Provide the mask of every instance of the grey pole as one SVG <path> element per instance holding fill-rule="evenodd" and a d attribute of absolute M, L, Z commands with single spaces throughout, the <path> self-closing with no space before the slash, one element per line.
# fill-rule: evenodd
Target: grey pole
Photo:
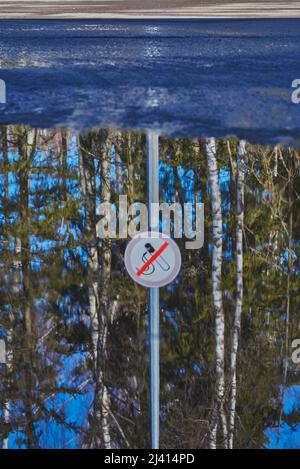
<path fill-rule="evenodd" d="M 160 360 L 159 355 L 160 351 L 159 324 L 159 288 L 150 288 L 148 305 L 149 315 L 149 328 L 150 350 L 150 407 L 151 429 L 151 449 L 159 449 L 159 425 L 160 403 Z M 148 221 L 149 231 L 159 231 L 159 222 L 158 217 L 153 216 L 155 211 L 153 204 L 159 204 L 159 153 L 158 134 L 151 132 L 147 135 L 147 174 L 148 196 Z"/>
<path fill-rule="evenodd" d="M 0 339 L 0 363 L 5 364 L 6 364 L 6 345 L 4 340 L 2 339 Z"/>

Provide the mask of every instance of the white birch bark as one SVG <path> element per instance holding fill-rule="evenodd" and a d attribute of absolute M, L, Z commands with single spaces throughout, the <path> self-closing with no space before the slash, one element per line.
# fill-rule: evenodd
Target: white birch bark
<path fill-rule="evenodd" d="M 19 237 L 15 238 L 15 243 L 14 252 L 15 254 L 13 262 L 13 279 L 12 294 L 18 294 L 20 289 L 21 281 L 21 264 L 20 257 L 22 248 L 21 241 Z M 6 349 L 6 371 L 9 378 L 10 373 L 11 375 L 12 369 L 13 354 L 12 345 L 12 331 L 10 328 L 7 332 Z M 3 419 L 5 424 L 9 426 L 10 418 L 11 402 L 8 398 L 4 403 L 3 408 Z M 9 449 L 9 434 L 3 439 L 2 446 L 3 449 Z M 10 321 L 14 320 L 13 319 L 13 313 L 14 312 L 10 311 L 9 316 Z"/>
<path fill-rule="evenodd" d="M 110 396 L 105 381 L 105 373 L 107 354 L 107 344 L 108 326 L 111 319 L 111 312 L 109 292 L 111 273 L 111 239 L 106 239 L 102 242 L 101 269 L 101 279 L 100 298 L 98 315 L 98 319 L 100 326 L 100 331 L 98 339 L 97 352 L 97 370 L 96 397 L 95 407 L 98 418 L 100 418 L 102 423 L 102 436 L 105 449 L 110 449 L 112 446 L 110 431 L 109 417 L 110 413 Z M 107 137 L 101 156 L 101 203 L 110 203 L 111 199 L 111 179 L 110 175 L 111 165 L 111 141 Z"/>
<path fill-rule="evenodd" d="M 106 349 L 108 318 L 106 318 L 107 310 L 103 303 L 107 304 L 105 293 L 108 289 L 109 283 L 106 279 L 110 277 L 110 250 L 104 249 L 100 259 L 98 249 L 98 244 L 96 222 L 96 188 L 95 177 L 94 156 L 90 153 L 84 147 L 89 145 L 89 141 L 79 140 L 79 164 L 81 175 L 81 187 L 85 198 L 86 218 L 86 227 L 88 235 L 87 248 L 88 254 L 89 276 L 89 301 L 93 354 L 95 389 L 93 409 L 95 424 L 97 426 L 91 447 L 111 449 L 111 440 L 109 428 L 109 417 L 110 409 L 109 394 L 104 381 L 104 374 L 106 358 Z M 101 201 L 105 202 L 110 200 L 110 158 L 108 164 L 104 155 L 100 165 L 102 170 L 101 193 Z M 103 181 L 103 177 L 107 179 L 109 175 L 109 181 Z M 103 281 L 100 286 L 100 279 Z"/>
<path fill-rule="evenodd" d="M 16 236 L 14 243 L 13 275 L 12 276 L 12 291 L 13 295 L 18 295 L 20 291 L 21 283 L 21 259 L 22 243 L 20 238 Z M 6 371 L 8 379 L 12 371 L 13 354 L 12 345 L 12 331 L 10 328 L 7 332 L 6 351 Z M 4 402 L 3 411 L 3 419 L 5 424 L 9 425 L 10 421 L 11 407 L 11 402 L 9 398 Z M 2 446 L 3 449 L 9 449 L 9 432 L 6 437 L 3 439 Z M 12 309 L 9 313 L 9 320 L 12 321 L 13 319 L 13 313 Z"/>
<path fill-rule="evenodd" d="M 221 196 L 219 176 L 216 155 L 216 145 L 214 137 L 206 140 L 206 148 L 208 175 L 210 190 L 213 227 L 212 262 L 212 303 L 215 320 L 215 336 L 216 340 L 215 349 L 216 395 L 211 416 L 209 442 L 209 447 L 214 450 L 217 445 L 217 436 L 218 422 L 221 417 L 223 430 L 223 435 L 227 436 L 227 429 L 226 416 L 224 420 L 223 405 L 225 391 L 224 350 L 225 345 L 224 343 L 225 325 L 222 296 L 221 275 L 222 277 L 222 225 Z"/>
<path fill-rule="evenodd" d="M 237 383 L 237 357 L 241 324 L 241 318 L 243 298 L 243 236 L 244 214 L 244 192 L 245 162 L 245 156 L 246 150 L 245 145 L 245 141 L 240 141 L 237 154 L 237 167 L 236 210 L 236 302 L 233 326 L 232 335 L 230 371 L 231 378 L 230 383 L 231 391 L 229 409 L 229 449 L 233 449 L 236 409 Z"/>

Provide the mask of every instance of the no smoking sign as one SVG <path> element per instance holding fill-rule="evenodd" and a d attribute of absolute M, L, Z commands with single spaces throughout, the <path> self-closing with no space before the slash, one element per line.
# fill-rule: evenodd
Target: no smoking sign
<path fill-rule="evenodd" d="M 178 274 L 181 266 L 181 256 L 180 251 L 176 243 L 165 234 L 156 232 L 145 232 L 140 233 L 131 240 L 127 246 L 125 253 L 125 265 L 128 272 L 132 279 L 141 285 L 149 288 L 154 287 L 162 287 L 172 282 Z"/>

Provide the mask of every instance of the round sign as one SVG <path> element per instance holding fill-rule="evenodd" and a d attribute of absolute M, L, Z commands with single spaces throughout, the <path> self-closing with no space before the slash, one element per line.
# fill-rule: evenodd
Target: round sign
<path fill-rule="evenodd" d="M 145 287 L 162 287 L 172 282 L 178 274 L 181 266 L 181 256 L 180 251 L 176 243 L 165 234 L 156 232 L 143 232 L 135 236 L 128 244 L 125 253 L 125 265 L 129 274 L 134 281 Z"/>

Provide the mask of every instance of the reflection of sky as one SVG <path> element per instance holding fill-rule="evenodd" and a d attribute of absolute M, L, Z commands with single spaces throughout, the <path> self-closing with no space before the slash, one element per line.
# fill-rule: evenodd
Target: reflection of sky
<path fill-rule="evenodd" d="M 294 426 L 283 423 L 281 426 L 279 442 L 278 439 L 278 429 L 271 428 L 266 431 L 266 434 L 269 439 L 268 448 L 279 449 L 300 449 L 300 424 Z M 284 400 L 284 413 L 286 416 L 290 415 L 294 410 L 299 412 L 300 408 L 300 385 L 291 386 L 286 390 Z"/>
<path fill-rule="evenodd" d="M 57 393 L 45 403 L 49 413 L 52 410 L 61 415 L 66 415 L 66 425 L 60 425 L 53 417 L 46 421 L 42 420 L 35 424 L 36 433 L 40 433 L 39 442 L 40 448 L 65 449 L 74 449 L 80 447 L 80 433 L 76 433 L 75 428 L 81 427 L 81 429 L 87 426 L 87 417 L 90 406 L 92 402 L 93 390 L 88 380 L 75 383 L 72 384 L 72 374 L 74 367 L 79 365 L 83 358 L 81 353 L 73 354 L 69 357 L 65 357 L 63 361 L 60 378 L 57 383 L 58 386 L 68 386 L 78 393 L 73 395 L 65 392 Z M 9 438 L 9 448 L 19 448 L 17 439 L 23 436 L 21 432 L 11 432 Z M 24 444 L 21 448 L 25 448 Z"/>
<path fill-rule="evenodd" d="M 85 357 L 85 352 L 77 352 L 68 356 L 61 356 L 61 365 L 56 369 L 57 373 L 56 387 L 65 389 L 62 393 L 57 392 L 52 396 L 46 396 L 46 408 L 50 413 L 52 409 L 59 414 L 66 415 L 66 425 L 62 425 L 52 418 L 35 423 L 36 432 L 42 434 L 39 438 L 39 445 L 43 448 L 75 448 L 80 446 L 80 433 L 76 433 L 73 427 L 86 426 L 88 413 L 92 398 L 92 388 L 87 376 L 81 376 L 75 380 L 73 375 L 75 369 Z M 39 191 L 51 191 L 59 182 L 52 173 L 41 172 L 31 172 L 30 179 L 30 188 L 31 194 L 29 203 L 35 215 L 40 222 L 47 218 L 47 207 L 42 207 L 43 214 L 39 209 L 34 208 L 34 192 Z M 29 237 L 32 257 L 32 269 L 36 271 L 41 268 L 40 254 L 48 252 L 58 245 L 58 241 L 33 235 Z M 51 158 L 51 167 L 57 166 L 58 156 L 50 150 L 46 151 L 36 151 L 33 165 L 38 168 L 48 166 L 47 158 Z M 78 170 L 78 162 L 77 139 L 73 136 L 68 152 L 68 166 L 70 170 Z M 9 188 L 9 197 L 18 199 L 19 193 L 18 177 L 11 171 L 8 176 Z M 19 445 L 18 439 L 24 436 L 22 432 L 14 431 L 9 434 L 9 448 L 26 448 Z M 37 311 L 43 311 L 43 315 L 47 306 L 47 292 L 43 291 L 43 298 L 37 298 L 35 303 Z M 68 189 L 74 199 L 80 197 L 80 191 L 73 180 L 67 181 Z M 18 154 L 10 151 L 8 156 L 10 164 L 18 161 Z M 79 246 L 78 253 L 83 262 L 86 262 L 86 254 Z M 65 228 L 59 225 L 55 232 L 63 238 Z M 17 219 L 18 213 L 10 214 L 10 224 Z M 19 413 L 19 403 L 14 403 L 13 411 Z M 65 393 L 66 388 L 81 393 L 77 394 Z M 3 191 L 3 175 L 0 175 L 0 190 Z M 76 239 L 76 231 L 71 227 L 72 235 Z M 0 226 L 4 221 L 2 213 L 0 219 Z M 13 243 L 10 243 L 10 249 L 14 248 Z M 59 306 L 64 307 L 63 301 Z M 55 201 L 59 204 L 59 200 Z"/>
<path fill-rule="evenodd" d="M 67 424 L 86 427 L 87 423 L 87 418 L 93 395 L 92 385 L 84 381 L 88 376 L 81 377 L 76 383 L 72 382 L 72 374 L 74 369 L 85 357 L 83 351 L 62 359 L 62 364 L 58 372 L 58 386 L 69 386 L 78 390 L 83 386 L 81 390 L 82 394 L 73 396 L 64 392 L 58 393 L 47 401 L 47 409 L 65 413 L 67 417 Z M 184 202 L 194 202 L 195 178 L 193 169 L 184 169 L 182 165 L 175 169 L 161 162 L 160 169 L 161 195 L 163 200 L 170 203 L 174 201 L 175 195 L 174 185 L 175 179 L 174 171 L 177 171 L 178 178 L 183 191 Z M 36 424 L 36 429 L 41 431 L 40 444 L 42 448 L 77 448 L 80 444 L 80 435 L 76 434 L 75 430 L 65 425 L 60 425 L 52 419 L 48 421 L 42 421 Z M 300 424 L 294 428 L 285 423 L 282 425 L 279 443 L 277 441 L 277 429 L 269 429 L 265 432 L 269 439 L 268 448 L 300 448 Z M 31 191 L 53 188 L 59 181 L 50 174 L 45 174 L 40 177 L 33 173 L 30 182 Z M 285 392 L 284 410 L 286 415 L 290 414 L 300 400 L 300 386 L 292 386 Z M 224 202 L 222 208 L 224 213 L 230 213 L 230 206 L 228 201 L 229 183 L 229 172 L 223 169 L 220 174 L 220 183 Z M 56 245 L 52 240 L 31 236 L 31 249 L 37 253 L 37 259 L 40 251 L 47 252 Z M 76 138 L 74 135 L 68 154 L 68 168 L 78 170 L 78 155 Z M 165 317 L 170 325 L 177 332 L 179 328 L 178 311 L 165 311 Z M 18 195 L 18 184 L 15 174 L 9 173 L 9 193 L 11 198 Z M 111 172 L 112 184 L 115 185 L 116 177 L 115 164 L 117 160 L 120 175 L 122 169 L 119 158 L 113 150 Z M 80 190 L 74 181 L 68 181 L 68 189 L 74 198 L 80 198 Z M 37 152 L 35 164 L 43 166 L 45 162 L 45 152 Z M 10 447 L 18 447 L 17 442 L 18 436 L 23 436 L 13 432 L 10 435 Z M 78 254 L 83 263 L 87 262 L 85 250 L 79 247 Z M 196 375 L 201 374 L 201 364 L 195 363 L 194 370 Z M 10 161 L 17 161 L 17 155 L 10 152 L 9 157 Z M 169 293 L 171 293 L 175 283 L 167 287 Z M 45 214 L 38 213 L 40 221 L 45 218 Z M 98 190 L 102 184 L 99 177 L 97 181 Z M 3 178 L 0 177 L 0 188 L 3 188 Z M 42 307 L 37 299 L 37 311 Z M 122 191 L 122 178 L 120 178 L 120 194 Z M 180 368 L 180 373 L 185 374 L 184 368 Z M 226 224 L 224 224 L 224 236 L 226 236 Z M 64 235 L 62 226 L 60 236 Z M 75 239 L 77 234 L 72 228 Z M 37 269 L 37 263 L 32 268 Z M 175 282 L 180 282 L 179 276 Z M 224 256 L 228 255 L 224 251 Z M 47 300 L 46 295 L 43 300 Z M 63 302 L 60 307 L 64 307 Z M 0 219 L 0 223 L 4 221 Z"/>

